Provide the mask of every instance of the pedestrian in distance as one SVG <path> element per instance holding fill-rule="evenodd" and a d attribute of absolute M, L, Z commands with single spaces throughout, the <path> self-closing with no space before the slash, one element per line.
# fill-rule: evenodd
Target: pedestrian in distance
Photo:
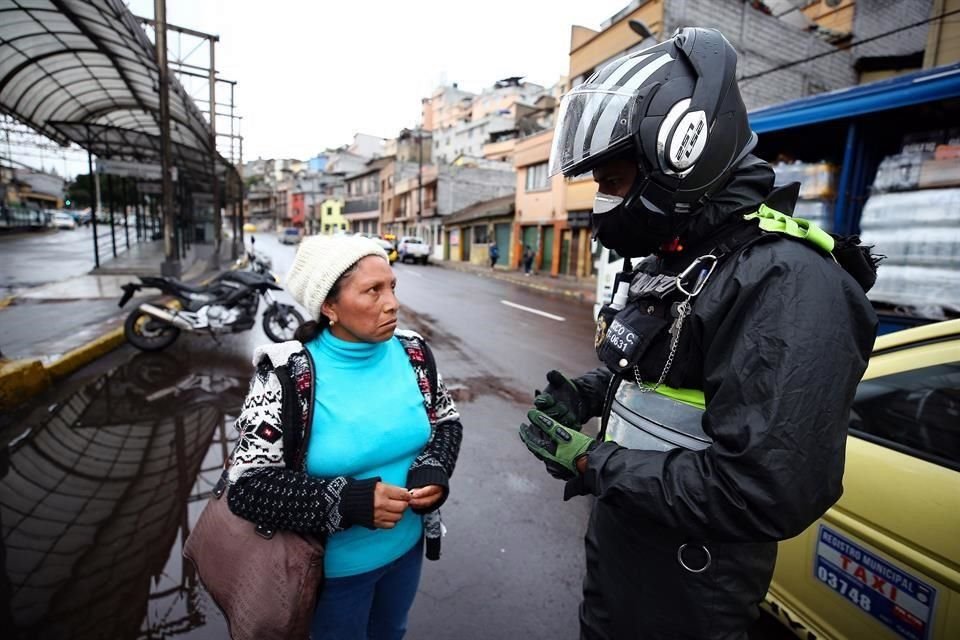
<path fill-rule="evenodd" d="M 873 344 L 878 319 L 864 293 L 875 281 L 876 259 L 853 239 L 834 237 L 791 214 L 800 185 L 775 189 L 772 167 L 750 154 L 756 143 L 736 81 L 736 52 L 718 30 L 686 27 L 665 42 L 612 61 L 567 94 L 559 111 L 550 163 L 552 175 L 576 176 L 590 171 L 598 186 L 591 222 L 597 241 L 628 259 L 597 319 L 596 349 L 603 366 L 574 379 L 552 370 L 519 432 L 522 440 L 553 476 L 566 480 L 564 496 L 596 495 L 585 539 L 586 569 L 580 615 L 581 639 L 746 639 L 772 578 L 778 541 L 795 536 L 817 520 L 841 495 L 847 423 L 852 401 Z M 580 431 L 591 417 L 602 418 L 596 439 Z"/>
<path fill-rule="evenodd" d="M 421 335 L 397 328 L 396 278 L 381 245 L 362 236 L 315 236 L 302 240 L 286 281 L 290 294 L 314 318 L 299 328 L 295 341 L 257 348 L 254 357 L 256 373 L 236 425 L 240 436 L 230 460 L 228 501 L 232 513 L 266 527 L 315 535 L 325 540 L 325 581 L 314 613 L 311 640 L 365 640 L 369 638 L 402 639 L 418 585 L 424 551 L 429 559 L 439 558 L 441 525 L 438 508 L 446 501 L 462 437 L 459 415 L 438 371 L 431 351 Z M 306 428 L 284 422 L 282 407 L 290 406 Z"/>
<path fill-rule="evenodd" d="M 499 249 L 495 241 L 490 243 L 488 252 L 490 261 L 490 268 L 494 269 L 497 262 L 499 258 Z"/>
<path fill-rule="evenodd" d="M 522 259 L 525 275 L 530 275 L 531 273 L 534 260 L 535 256 L 535 252 L 533 250 L 529 245 L 524 245 L 524 251 L 522 255 Z"/>

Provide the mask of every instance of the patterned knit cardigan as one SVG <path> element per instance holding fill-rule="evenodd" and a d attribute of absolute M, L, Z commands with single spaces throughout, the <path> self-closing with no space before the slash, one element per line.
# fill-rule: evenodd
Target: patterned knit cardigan
<path fill-rule="evenodd" d="M 314 400 L 313 360 L 301 342 L 291 341 L 258 347 L 253 358 L 256 373 L 236 424 L 239 437 L 230 459 L 228 503 L 232 513 L 266 527 L 324 536 L 357 525 L 373 528 L 374 489 L 379 478 L 361 480 L 345 477 L 319 478 L 306 474 L 304 459 Z M 436 369 L 432 354 L 421 336 L 413 332 L 397 330 L 395 334 L 405 349 L 418 382 L 431 428 L 429 440 L 407 472 L 407 489 L 439 484 L 444 490 L 441 499 L 430 509 L 423 512 L 428 556 L 433 559 L 439 556 L 440 521 L 438 508 L 446 500 L 462 437 L 462 428 L 456 407 Z M 283 404 L 284 389 L 293 389 L 296 401 Z"/>

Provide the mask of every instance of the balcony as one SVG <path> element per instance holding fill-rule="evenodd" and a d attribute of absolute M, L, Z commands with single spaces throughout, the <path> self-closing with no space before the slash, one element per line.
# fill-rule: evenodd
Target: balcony
<path fill-rule="evenodd" d="M 356 213 L 362 213 L 379 210 L 379 195 L 372 195 L 370 196 L 364 196 L 348 198 L 346 201 L 342 212 L 345 214 Z"/>

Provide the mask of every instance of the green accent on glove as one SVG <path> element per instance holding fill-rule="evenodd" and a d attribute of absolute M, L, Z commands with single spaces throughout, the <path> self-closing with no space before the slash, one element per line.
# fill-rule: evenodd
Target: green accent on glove
<path fill-rule="evenodd" d="M 558 422 L 569 428 L 579 431 L 581 428 L 576 415 L 570 409 L 566 403 L 559 401 L 551 394 L 546 392 L 542 392 L 534 399 L 534 408 L 542 412 Z"/>
<path fill-rule="evenodd" d="M 528 412 L 527 416 L 531 424 L 522 424 L 520 428 L 520 438 L 534 455 L 545 462 L 552 462 L 561 466 L 573 476 L 578 474 L 576 463 L 577 459 L 587 454 L 599 444 L 595 439 L 563 425 L 541 411 L 535 409 Z"/>

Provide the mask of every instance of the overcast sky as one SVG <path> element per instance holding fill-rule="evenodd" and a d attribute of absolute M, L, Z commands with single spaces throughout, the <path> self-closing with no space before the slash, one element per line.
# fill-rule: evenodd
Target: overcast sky
<path fill-rule="evenodd" d="M 567 72 L 571 24 L 594 28 L 628 4 L 628 0 L 318 0 L 167 0 L 167 22 L 220 36 L 215 55 L 222 77 L 237 81 L 236 100 L 243 119 L 244 159 L 279 157 L 308 158 L 328 147 L 349 143 L 355 131 L 394 138 L 402 127 L 416 126 L 420 118 L 420 100 L 442 81 L 457 82 L 462 89 L 477 92 L 500 78 L 519 75 L 539 84 L 551 85 Z M 154 17 L 154 0 L 129 0 L 129 7 L 136 16 Z M 203 46 L 191 60 L 206 64 L 207 51 Z M 183 39 L 184 54 L 197 42 Z M 178 46 L 174 35 L 170 35 L 171 48 Z"/>

